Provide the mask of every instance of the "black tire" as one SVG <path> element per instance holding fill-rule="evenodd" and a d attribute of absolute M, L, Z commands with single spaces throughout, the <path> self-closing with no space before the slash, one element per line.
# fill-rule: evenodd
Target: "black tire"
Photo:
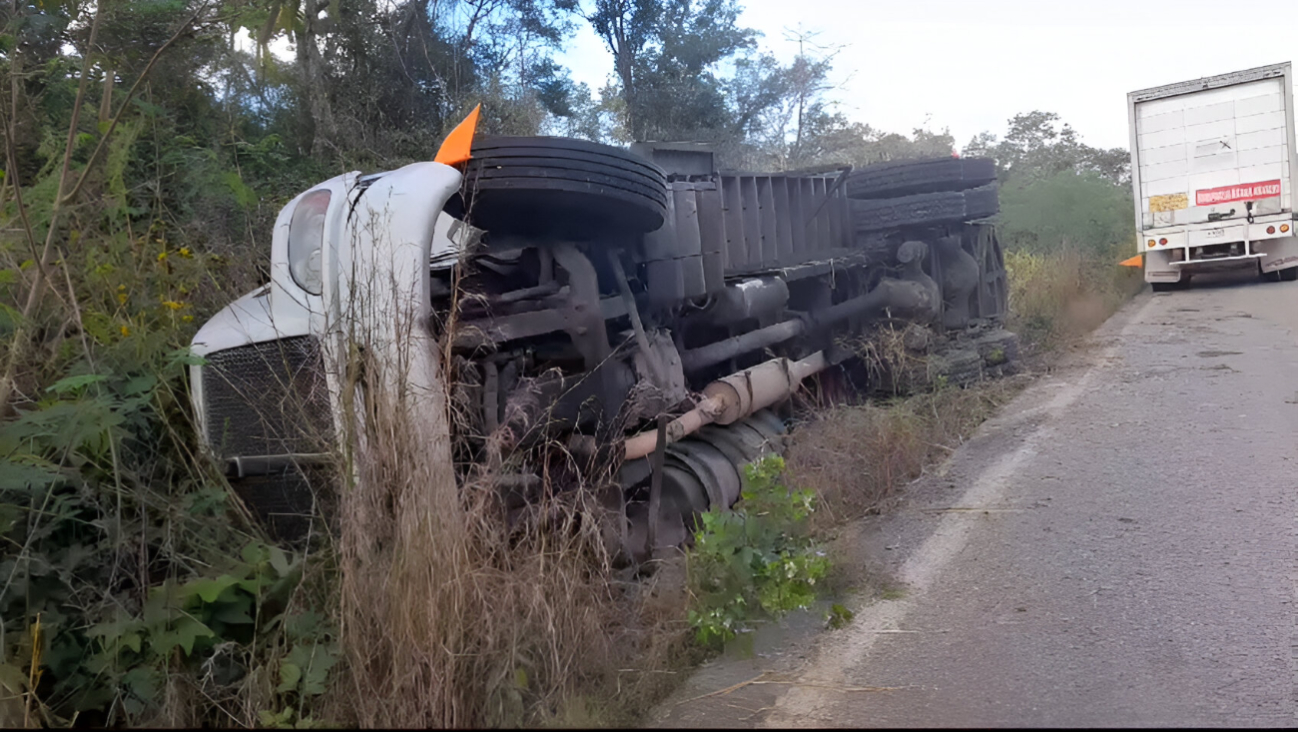
<path fill-rule="evenodd" d="M 492 234 L 565 239 L 578 241 L 643 234 L 661 227 L 665 217 L 668 191 L 665 172 L 648 161 L 620 148 L 570 138 L 483 136 L 475 140 L 466 168 L 459 209 L 450 211 Z"/>
<path fill-rule="evenodd" d="M 915 194 L 963 190 L 984 185 L 996 179 L 995 162 L 989 158 L 936 158 L 928 160 L 892 162 L 866 166 L 850 174 L 846 182 L 847 196 L 856 199 L 871 199 L 888 198 Z"/>
<path fill-rule="evenodd" d="M 1290 267 L 1279 271 L 1281 281 L 1298 281 L 1298 267 Z"/>
<path fill-rule="evenodd" d="M 997 187 L 995 183 L 962 192 L 927 193 L 889 199 L 850 201 L 855 230 L 865 232 L 913 226 L 927 226 L 956 223 L 985 218 L 997 212 L 999 208 Z"/>
<path fill-rule="evenodd" d="M 1178 288 L 1179 282 L 1151 282 L 1151 287 L 1154 292 L 1169 292 Z"/>
<path fill-rule="evenodd" d="M 976 349 L 954 349 L 931 356 L 928 361 L 927 368 L 929 383 L 939 385 L 944 382 L 949 385 L 965 386 L 981 379 L 983 372 L 983 358 Z"/>
<path fill-rule="evenodd" d="M 986 218 L 994 215 L 999 212 L 999 204 L 998 185 L 994 183 L 964 191 L 965 205 L 965 221 L 971 221 Z"/>
<path fill-rule="evenodd" d="M 1019 338 L 1015 333 L 1001 329 L 993 331 L 976 339 L 973 344 L 983 361 L 986 368 L 1001 366 L 1018 360 L 1019 352 Z"/>
<path fill-rule="evenodd" d="M 1278 271 L 1265 272 L 1261 273 L 1261 278 L 1267 282 L 1280 282 L 1283 276 L 1282 271 L 1276 270 Z"/>

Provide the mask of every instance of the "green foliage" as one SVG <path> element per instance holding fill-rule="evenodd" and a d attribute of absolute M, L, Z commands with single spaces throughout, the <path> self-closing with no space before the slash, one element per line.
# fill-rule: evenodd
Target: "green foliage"
<path fill-rule="evenodd" d="M 1090 259 L 1119 261 L 1131 247 L 1135 234 L 1132 214 L 1128 151 L 1121 149 L 1100 149 L 1083 144 L 1073 129 L 1052 113 L 1036 111 L 1016 115 L 1008 121 L 1008 132 L 1002 141 L 989 133 L 978 134 L 964 149 L 964 155 L 990 156 L 997 160 L 1001 181 L 998 230 L 1006 249 L 1045 254 L 1071 249 Z"/>
<path fill-rule="evenodd" d="M 1050 347 L 1063 340 L 1084 334 L 1100 324 L 1144 284 L 1139 268 L 1120 267 L 1116 263 L 1117 253 L 1089 253 L 1077 248 L 1060 248 L 1046 253 L 1017 250 L 1007 251 L 1005 259 L 1010 287 L 1011 326 L 1025 339 L 1040 346 Z"/>
<path fill-rule="evenodd" d="M 964 149 L 965 156 L 988 156 L 997 159 L 1002 181 L 1043 179 L 1066 171 L 1095 174 L 1119 185 L 1130 183 L 1129 152 L 1122 148 L 1102 149 L 1083 144 L 1076 132 L 1055 113 L 1033 111 L 1016 115 L 1009 120 L 1007 133 L 1001 141 L 989 132 L 979 133 Z"/>
<path fill-rule="evenodd" d="M 1054 114 L 1036 111 L 1014 116 L 1003 141 L 986 132 L 976 136 L 964 150 L 965 155 L 987 155 L 997 159 L 1001 181 L 998 231 L 1006 250 L 1006 265 L 1009 273 L 1011 326 L 1031 343 L 1048 346 L 1096 327 L 1139 287 L 1138 270 L 1117 266 L 1134 250 L 1135 233 L 1129 175 L 1129 157 L 1126 149 L 1098 149 L 1082 143 L 1074 130 Z"/>
<path fill-rule="evenodd" d="M 161 361 L 129 373 L 80 373 L 61 378 L 45 390 L 45 397 L 0 430 L 0 528 L 14 552 L 1 559 L 0 615 L 4 616 L 4 664 L 40 682 L 24 690 L 38 700 L 47 722 L 79 716 L 105 723 L 146 721 L 158 716 L 168 675 L 184 670 L 214 674 L 217 686 L 234 684 L 246 674 L 255 650 L 288 644 L 285 666 L 298 665 L 296 684 L 278 688 L 283 696 L 301 700 L 322 694 L 324 680 L 339 654 L 326 632 L 289 626 L 285 611 L 303 573 L 303 558 L 249 539 L 230 524 L 226 488 L 192 464 L 178 464 L 184 455 L 165 426 L 176 399 L 171 388 L 187 365 L 200 362 L 183 350 L 164 354 Z M 38 622 L 43 631 L 37 639 L 27 630 Z"/>
<path fill-rule="evenodd" d="M 842 604 L 834 603 L 831 606 L 827 614 L 826 625 L 832 629 L 839 629 L 847 626 L 854 619 L 855 615 L 852 611 Z"/>
<path fill-rule="evenodd" d="M 614 69 L 621 83 L 619 94 L 625 103 L 626 127 L 632 139 L 713 139 L 731 129 L 721 80 L 718 75 L 718 65 L 755 44 L 755 32 L 737 25 L 741 8 L 735 0 L 702 0 L 698 2 L 663 2 L 659 0 L 596 0 L 587 20 L 618 60 Z"/>
<path fill-rule="evenodd" d="M 1077 172 L 1069 170 L 1036 179 L 1012 178 L 1001 190 L 1001 224 L 998 231 L 1006 247 L 1036 252 L 1045 252 L 1070 247 L 1099 255 L 1115 256 L 1132 248 L 1135 235 L 1129 186 L 1115 184 L 1095 173 Z"/>
<path fill-rule="evenodd" d="M 687 618 L 701 644 L 724 642 L 747 630 L 750 622 L 758 618 L 779 618 L 791 611 L 808 607 L 815 598 L 816 583 L 826 576 L 830 562 L 809 535 L 808 520 L 814 510 L 814 495 L 809 491 L 791 490 L 782 483 L 784 464 L 779 456 L 770 456 L 745 467 L 745 487 L 733 511 L 718 507 L 704 514 L 688 557 L 693 603 Z"/>
<path fill-rule="evenodd" d="M 265 546 L 233 510 L 225 480 L 199 454 L 184 381 L 188 367 L 200 362 L 185 348 L 202 318 L 246 286 L 254 264 L 267 255 L 260 231 L 270 224 L 260 201 L 286 198 L 320 177 L 314 162 L 289 161 L 279 138 L 252 124 L 250 142 L 219 123 L 223 107 L 199 78 L 212 53 L 211 36 L 191 33 L 155 66 L 152 84 L 127 105 L 123 97 L 151 55 L 194 10 L 186 2 L 164 1 L 107 6 L 71 150 L 74 179 L 86 172 L 80 199 L 63 213 L 50 237 L 53 257 L 42 267 L 35 260 L 48 231 L 81 69 L 84 30 L 72 33 L 49 4 L 23 6 L 19 26 L 49 30 L 49 43 L 23 43 L 0 67 L 8 75 L 19 74 L 16 125 L 4 151 L 6 194 L 0 197 L 0 354 L 20 335 L 29 339 L 27 356 L 14 366 L 16 395 L 0 423 L 0 532 L 8 549 L 0 555 L 0 685 L 23 699 L 42 724 L 131 724 L 248 719 L 251 698 L 294 708 L 293 723 L 303 723 L 339 655 L 330 623 L 319 619 L 311 632 L 290 633 L 288 620 L 303 614 L 293 604 L 308 559 Z M 300 665 L 299 683 L 277 692 L 259 685 L 280 670 L 281 658 Z M 38 269 L 50 275 L 33 309 L 26 306 Z M 176 687 L 202 688 L 188 708 L 174 705 Z M 97 167 L 88 167 L 91 151 L 104 142 Z M 108 117 L 121 112 L 110 139 Z M 23 211 L 12 191 L 21 184 Z"/>
<path fill-rule="evenodd" d="M 69 668 L 49 667 L 51 675 L 78 681 L 80 696 L 73 702 L 78 711 L 103 707 L 115 700 L 121 703 L 129 719 L 139 719 L 163 703 L 159 692 L 166 672 L 185 665 L 196 670 L 205 663 L 228 683 L 247 671 L 225 657 L 217 658 L 216 647 L 229 643 L 249 645 L 259 630 L 283 619 L 269 615 L 276 608 L 283 608 L 300 577 L 301 559 L 290 560 L 281 550 L 251 542 L 244 548 L 242 562 L 233 562 L 225 574 L 194 579 L 182 584 L 169 580 L 150 589 L 141 609 L 134 614 L 119 605 L 108 619 L 91 626 L 84 634 L 88 642 Z"/>

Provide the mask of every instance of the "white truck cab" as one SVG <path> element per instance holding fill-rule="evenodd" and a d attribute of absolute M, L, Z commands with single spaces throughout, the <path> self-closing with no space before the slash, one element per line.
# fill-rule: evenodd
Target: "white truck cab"
<path fill-rule="evenodd" d="M 461 174 L 455 167 L 426 161 L 388 172 L 365 176 L 352 172 L 327 180 L 293 199 L 281 212 L 273 230 L 270 283 L 234 301 L 199 329 L 191 350 L 207 362 L 191 368 L 191 388 L 198 425 L 208 447 L 230 475 L 241 477 L 323 457 L 341 425 L 337 398 L 346 358 L 346 340 L 361 328 L 376 358 L 405 360 L 387 371 L 406 380 L 403 386 L 416 391 L 441 390 L 431 359 L 437 350 L 429 347 L 430 271 L 451 266 L 458 260 L 463 237 L 456 234 L 463 224 L 442 211 L 445 203 L 460 188 Z"/>
<path fill-rule="evenodd" d="M 1133 194 L 1139 251 L 1143 253 L 1145 278 L 1157 291 L 1188 282 L 1196 272 L 1251 267 L 1268 279 L 1298 280 L 1298 240 L 1295 236 L 1295 182 L 1298 178 L 1298 161 L 1294 148 L 1293 83 L 1288 62 L 1128 93 Z"/>

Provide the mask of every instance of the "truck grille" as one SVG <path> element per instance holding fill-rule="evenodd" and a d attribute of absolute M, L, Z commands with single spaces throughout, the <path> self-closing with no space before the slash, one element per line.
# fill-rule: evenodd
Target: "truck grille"
<path fill-rule="evenodd" d="M 327 451 L 332 434 L 332 422 L 322 356 L 318 340 L 307 335 L 217 351 L 206 356 L 208 363 L 202 368 L 206 437 L 217 458 L 244 456 L 311 454 Z"/>

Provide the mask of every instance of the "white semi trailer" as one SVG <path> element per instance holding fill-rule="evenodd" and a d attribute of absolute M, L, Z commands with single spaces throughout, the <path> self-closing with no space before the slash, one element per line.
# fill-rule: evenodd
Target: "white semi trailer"
<path fill-rule="evenodd" d="M 1197 272 L 1250 267 L 1270 281 L 1298 279 L 1298 240 L 1295 236 L 1295 182 L 1298 178 L 1298 161 L 1294 148 L 1293 83 L 1288 62 L 1132 92 L 1128 95 L 1132 178 L 1139 251 L 1143 252 L 1145 279 L 1158 291 L 1188 283 Z"/>

